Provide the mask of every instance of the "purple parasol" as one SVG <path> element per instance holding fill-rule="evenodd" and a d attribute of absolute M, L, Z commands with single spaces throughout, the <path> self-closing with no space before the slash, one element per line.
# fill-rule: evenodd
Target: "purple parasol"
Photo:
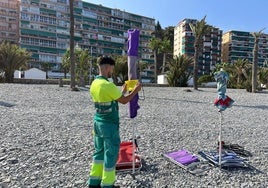
<path fill-rule="evenodd" d="M 137 62 L 138 54 L 139 38 L 139 34 L 140 34 L 139 30 L 135 29 L 133 30 L 128 30 L 128 71 L 128 80 L 133 80 L 137 79 Z M 139 108 L 138 101 L 139 97 L 137 93 L 129 103 L 129 114 L 130 118 L 134 118 L 137 116 L 137 112 Z"/>

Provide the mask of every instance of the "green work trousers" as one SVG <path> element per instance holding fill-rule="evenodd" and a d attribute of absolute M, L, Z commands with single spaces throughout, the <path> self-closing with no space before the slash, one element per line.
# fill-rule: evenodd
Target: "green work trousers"
<path fill-rule="evenodd" d="M 104 188 L 108 188 L 113 186 L 116 179 L 115 168 L 119 150 L 120 144 L 119 127 L 119 123 L 106 123 L 95 121 L 94 124 L 94 143 L 95 151 L 93 157 L 93 163 L 91 168 L 90 175 L 88 182 L 89 185 L 93 185 L 97 186 L 100 185 Z"/>

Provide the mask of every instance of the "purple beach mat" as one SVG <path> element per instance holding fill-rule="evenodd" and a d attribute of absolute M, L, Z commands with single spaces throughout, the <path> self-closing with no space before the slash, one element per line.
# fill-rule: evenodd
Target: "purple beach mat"
<path fill-rule="evenodd" d="M 170 152 L 164 155 L 167 157 L 175 161 L 184 165 L 187 165 L 193 163 L 191 162 L 196 162 L 200 160 L 195 156 L 190 153 L 186 150 L 185 149 L 181 149 L 181 150 Z"/>

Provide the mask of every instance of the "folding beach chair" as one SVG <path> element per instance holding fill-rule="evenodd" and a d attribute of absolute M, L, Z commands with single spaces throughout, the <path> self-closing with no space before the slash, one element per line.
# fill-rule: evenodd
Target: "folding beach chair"
<path fill-rule="evenodd" d="M 243 157 L 252 157 L 252 153 L 244 148 L 244 147 L 238 144 L 226 143 L 223 141 L 222 142 L 222 149 L 229 151 L 232 151 L 239 155 Z"/>
<path fill-rule="evenodd" d="M 133 141 L 129 141 L 121 142 L 120 147 L 119 156 L 116 165 L 116 171 L 119 172 L 128 172 L 132 171 L 134 173 L 135 171 L 139 171 L 142 167 L 142 164 L 140 155 L 138 155 L 138 151 L 137 140 L 135 139 L 133 143 Z"/>
<path fill-rule="evenodd" d="M 180 167 L 184 169 L 188 172 L 194 175 L 203 175 L 207 173 L 212 167 L 212 166 L 208 161 L 204 160 L 200 160 L 196 155 L 192 154 L 186 150 L 185 149 L 181 149 L 181 150 L 174 151 L 164 154 L 164 158 L 165 157 Z"/>
<path fill-rule="evenodd" d="M 246 163 L 246 159 L 243 158 L 236 154 L 235 152 L 226 150 L 222 150 L 221 157 L 216 149 L 211 151 L 203 151 L 197 152 L 205 159 L 206 159 L 212 163 L 213 165 L 218 166 L 225 168 L 230 167 L 230 168 L 235 167 L 248 167 L 250 166 Z"/>

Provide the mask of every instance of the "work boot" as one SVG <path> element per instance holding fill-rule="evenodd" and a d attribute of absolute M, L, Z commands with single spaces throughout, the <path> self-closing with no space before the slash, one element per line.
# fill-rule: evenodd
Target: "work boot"
<path fill-rule="evenodd" d="M 100 185 L 96 186 L 92 185 L 89 185 L 88 188 L 101 188 L 101 186 Z M 113 187 L 111 188 L 120 188 L 120 186 L 113 185 Z"/>
<path fill-rule="evenodd" d="M 89 185 L 88 188 L 101 188 L 101 186 L 99 185 Z"/>

